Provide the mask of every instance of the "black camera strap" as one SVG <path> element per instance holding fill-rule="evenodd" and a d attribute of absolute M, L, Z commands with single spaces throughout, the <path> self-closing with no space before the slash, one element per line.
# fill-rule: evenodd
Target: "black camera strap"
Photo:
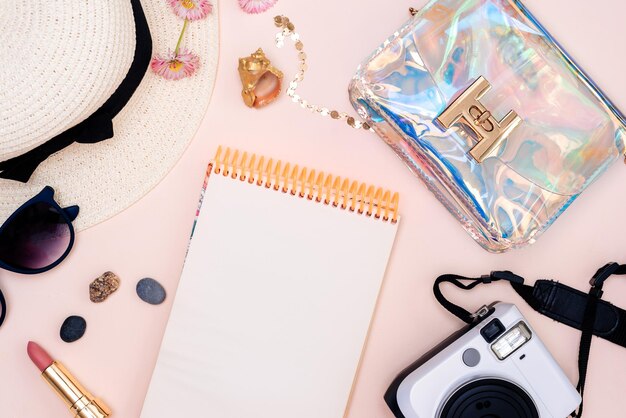
<path fill-rule="evenodd" d="M 578 361 L 579 379 L 577 389 L 583 398 L 592 339 L 594 335 L 626 348 L 626 311 L 602 300 L 604 283 L 611 275 L 626 275 L 626 265 L 611 263 L 598 270 L 590 282 L 591 288 L 588 294 L 558 282 L 550 280 L 538 280 L 534 286 L 525 285 L 523 278 L 509 271 L 497 271 L 479 278 L 471 278 L 455 275 L 443 275 L 436 280 L 433 288 L 436 299 L 444 308 L 463 321 L 470 324 L 478 320 L 480 316 L 469 312 L 445 298 L 441 290 L 441 283 L 450 283 L 464 290 L 470 290 L 481 284 L 486 284 L 498 281 L 507 281 L 520 296 L 536 311 L 561 323 L 582 331 Z M 583 412 L 583 402 L 578 410 L 570 415 L 575 418 L 581 417 Z"/>

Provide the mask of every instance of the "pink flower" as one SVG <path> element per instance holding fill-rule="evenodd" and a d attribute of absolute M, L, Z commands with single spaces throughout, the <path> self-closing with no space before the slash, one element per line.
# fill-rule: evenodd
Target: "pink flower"
<path fill-rule="evenodd" d="M 213 7 L 209 0 L 167 0 L 176 15 L 183 19 L 191 21 L 203 19 L 212 12 Z"/>
<path fill-rule="evenodd" d="M 157 55 L 152 59 L 151 64 L 152 71 L 158 75 L 168 80 L 179 80 L 183 78 L 192 76 L 198 69 L 200 65 L 199 57 L 184 48 L 177 53 L 171 52 L 165 56 Z"/>
<path fill-rule="evenodd" d="M 239 0 L 239 4 L 242 9 L 246 12 L 252 14 L 262 13 L 263 12 L 274 6 L 277 0 Z"/>

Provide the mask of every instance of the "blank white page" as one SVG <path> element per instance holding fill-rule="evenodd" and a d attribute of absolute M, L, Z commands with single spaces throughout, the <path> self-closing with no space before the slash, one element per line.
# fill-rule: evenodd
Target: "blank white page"
<path fill-rule="evenodd" d="M 197 417 L 216 418 L 340 418 L 344 415 L 395 235 L 395 224 L 220 175 L 211 174 L 156 366 L 141 416 L 145 418 Z"/>

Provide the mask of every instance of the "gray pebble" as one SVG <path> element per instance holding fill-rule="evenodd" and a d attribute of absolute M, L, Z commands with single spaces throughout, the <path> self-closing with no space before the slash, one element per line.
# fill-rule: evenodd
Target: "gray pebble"
<path fill-rule="evenodd" d="M 61 327 L 60 332 L 60 336 L 62 340 L 69 343 L 77 340 L 81 338 L 85 333 L 87 324 L 84 318 L 80 316 L 73 315 L 66 318 Z"/>
<path fill-rule="evenodd" d="M 136 289 L 137 294 L 139 298 L 148 303 L 154 305 L 160 304 L 165 300 L 166 296 L 166 292 L 162 285 L 154 279 L 150 278 L 145 278 L 140 280 L 137 284 Z"/>

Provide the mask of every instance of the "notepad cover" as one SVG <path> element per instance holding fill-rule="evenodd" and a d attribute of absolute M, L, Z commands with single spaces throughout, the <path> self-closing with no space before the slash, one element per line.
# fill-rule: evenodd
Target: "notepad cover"
<path fill-rule="evenodd" d="M 145 418 L 192 416 L 212 418 L 340 418 L 344 416 L 397 228 L 397 224 L 268 188 L 220 174 L 213 173 L 208 180 L 202 206 L 157 363 L 141 415 Z"/>

